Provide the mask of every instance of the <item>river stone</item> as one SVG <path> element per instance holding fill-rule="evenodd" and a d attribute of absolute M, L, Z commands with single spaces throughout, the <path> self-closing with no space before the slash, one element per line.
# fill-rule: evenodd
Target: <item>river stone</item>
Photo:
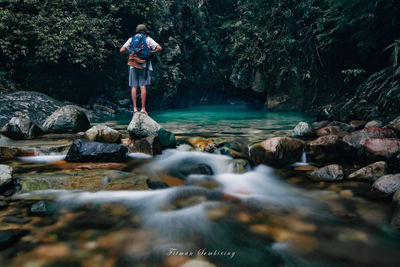
<path fill-rule="evenodd" d="M 349 124 L 338 121 L 334 121 L 332 122 L 327 126 L 337 126 L 339 127 L 341 131 L 350 132 L 354 130 L 354 127 L 353 127 Z"/>
<path fill-rule="evenodd" d="M 370 128 L 365 128 L 361 130 L 353 132 L 343 137 L 343 141 L 347 148 L 351 150 L 351 149 L 358 148 L 360 144 L 361 141 L 367 138 L 397 138 L 397 137 L 393 130 L 389 129 L 380 128 L 374 127 Z"/>
<path fill-rule="evenodd" d="M 305 147 L 306 154 L 310 157 L 311 161 L 316 162 L 328 162 L 342 157 L 341 152 L 341 138 L 336 135 L 326 135 L 320 137 L 315 140 L 308 142 Z"/>
<path fill-rule="evenodd" d="M 10 121 L 6 124 L 3 127 L 0 132 L 2 134 L 12 139 L 17 140 L 24 140 L 30 138 L 39 136 L 43 134 L 43 132 L 41 128 L 32 122 L 28 116 L 24 114 L 19 115 L 21 116 L 16 117 L 12 117 Z"/>
<path fill-rule="evenodd" d="M 314 135 L 314 132 L 312 127 L 309 123 L 305 122 L 299 122 L 294 129 L 292 135 L 292 137 L 308 137 Z"/>
<path fill-rule="evenodd" d="M 322 128 L 321 128 L 316 131 L 316 133 L 318 136 L 331 135 L 341 135 L 343 134 L 339 126 L 326 126 Z"/>
<path fill-rule="evenodd" d="M 12 179 L 13 175 L 13 170 L 10 166 L 6 165 L 0 164 L 0 191 L 2 191 L 10 185 L 13 181 Z"/>
<path fill-rule="evenodd" d="M 365 162 L 371 162 L 381 160 L 390 161 L 397 156 L 400 152 L 400 139 L 390 138 L 366 138 L 361 141 L 358 148 L 358 154 L 361 160 Z"/>
<path fill-rule="evenodd" d="M 367 123 L 367 121 L 361 120 L 353 120 L 349 123 L 355 130 L 359 130 L 363 128 L 364 128 L 364 127 Z"/>
<path fill-rule="evenodd" d="M 83 112 L 81 108 L 73 105 L 68 105 L 62 107 L 58 109 L 47 118 L 43 125 L 43 131 L 50 133 L 76 133 L 81 131 L 85 131 L 90 128 L 90 124 L 85 112 Z"/>
<path fill-rule="evenodd" d="M 66 161 L 75 162 L 89 162 L 93 161 L 108 162 L 121 162 L 126 160 L 127 156 L 128 148 L 125 146 L 117 144 L 113 144 L 96 142 L 92 142 L 81 139 L 76 139 L 71 145 L 66 157 Z"/>
<path fill-rule="evenodd" d="M 379 178 L 387 174 L 388 174 L 388 166 L 386 162 L 384 161 L 379 161 L 364 167 L 352 173 L 348 176 L 348 179 L 358 179 L 363 180 L 370 181 L 374 182 L 375 181 Z"/>
<path fill-rule="evenodd" d="M 373 120 L 369 122 L 365 125 L 365 128 L 377 127 L 379 128 L 383 126 L 383 122 L 378 120 Z"/>
<path fill-rule="evenodd" d="M 121 133 L 107 126 L 103 125 L 96 125 L 91 128 L 85 132 L 85 136 L 89 141 L 93 141 L 109 143 L 120 143 L 121 141 Z"/>
<path fill-rule="evenodd" d="M 400 189 L 400 174 L 390 174 L 381 177 L 377 180 L 376 180 L 372 186 L 374 190 L 375 190 L 381 193 L 385 196 L 389 196 L 393 195 L 396 191 Z"/>
<path fill-rule="evenodd" d="M 162 148 L 160 140 L 158 136 L 154 135 L 153 136 L 149 136 L 145 138 L 138 139 L 133 141 L 133 143 L 134 149 L 133 147 L 134 152 L 139 152 L 151 155 L 158 155 L 162 153 Z"/>
<path fill-rule="evenodd" d="M 160 143 L 163 149 L 170 148 L 176 148 L 177 146 L 177 142 L 174 134 L 167 130 L 163 128 L 160 128 L 157 132 L 157 136 L 159 137 Z"/>
<path fill-rule="evenodd" d="M 312 127 L 314 130 L 318 130 L 326 126 L 331 122 L 327 120 L 323 120 L 325 121 L 321 121 L 312 123 Z"/>
<path fill-rule="evenodd" d="M 128 129 L 129 135 L 131 139 L 139 139 L 154 135 L 158 135 L 158 132 L 161 128 L 161 126 L 155 121 L 152 118 L 145 114 L 140 112 L 135 112 L 131 121 L 128 127 Z"/>
<path fill-rule="evenodd" d="M 390 122 L 386 127 L 389 128 L 393 129 L 396 133 L 397 134 L 400 136 L 400 116 L 398 116 L 398 117 Z"/>
<path fill-rule="evenodd" d="M 251 160 L 256 164 L 264 164 L 276 166 L 281 166 L 289 164 L 300 161 L 303 151 L 303 142 L 300 140 L 288 137 L 274 137 L 266 140 L 258 144 L 251 146 L 249 151 Z"/>
<path fill-rule="evenodd" d="M 327 182 L 342 180 L 344 177 L 343 170 L 342 166 L 336 164 L 332 164 L 318 169 L 309 173 L 308 172 L 308 177 L 313 180 L 316 181 L 329 181 Z"/>

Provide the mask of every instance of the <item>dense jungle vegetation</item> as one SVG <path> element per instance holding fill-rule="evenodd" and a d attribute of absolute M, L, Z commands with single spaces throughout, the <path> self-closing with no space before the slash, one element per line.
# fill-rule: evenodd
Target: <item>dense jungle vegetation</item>
<path fill-rule="evenodd" d="M 72 100 L 80 104 L 98 102 L 109 104 L 128 97 L 126 55 L 120 55 L 119 48 L 133 33 L 136 24 L 144 22 L 150 26 L 152 37 L 164 47 L 164 51 L 156 56 L 150 103 L 152 108 L 162 108 L 192 104 L 224 103 L 229 99 L 243 99 L 251 106 L 260 108 L 266 105 L 283 109 L 305 109 L 314 108 L 330 102 L 344 102 L 353 96 L 372 74 L 384 70 L 387 79 L 394 79 L 397 75 L 387 75 L 398 70 L 400 50 L 400 3 L 396 0 L 225 0 L 131 0 L 109 1 L 105 0 L 73 1 L 10 0 L 0 2 L 0 80 L 1 92 L 20 90 L 36 90 L 60 99 Z"/>

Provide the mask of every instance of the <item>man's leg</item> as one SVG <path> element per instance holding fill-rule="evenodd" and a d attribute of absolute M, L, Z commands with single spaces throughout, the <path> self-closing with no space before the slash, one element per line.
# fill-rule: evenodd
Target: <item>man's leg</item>
<path fill-rule="evenodd" d="M 141 92 L 141 100 L 142 104 L 141 108 L 141 112 L 147 114 L 146 107 L 145 109 L 146 95 L 146 86 L 140 86 Z"/>
<path fill-rule="evenodd" d="M 136 87 L 132 87 L 131 94 L 132 99 L 134 108 L 134 112 L 137 112 L 137 89 Z"/>

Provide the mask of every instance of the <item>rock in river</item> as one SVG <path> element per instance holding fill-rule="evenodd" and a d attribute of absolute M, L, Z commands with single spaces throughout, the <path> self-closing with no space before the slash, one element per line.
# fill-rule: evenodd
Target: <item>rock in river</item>
<path fill-rule="evenodd" d="M 361 141 L 358 148 L 358 155 L 363 161 L 370 162 L 381 160 L 389 161 L 397 155 L 400 154 L 400 139 L 390 138 L 368 138 Z"/>
<path fill-rule="evenodd" d="M 387 174 L 388 174 L 388 167 L 386 162 L 384 161 L 379 161 L 364 167 L 352 173 L 348 176 L 348 179 L 357 179 L 374 182 L 375 181 L 379 178 Z"/>
<path fill-rule="evenodd" d="M 10 166 L 6 165 L 0 164 L 0 191 L 3 191 L 11 182 L 12 184 L 12 178 L 13 170 Z"/>
<path fill-rule="evenodd" d="M 134 113 L 133 117 L 128 127 L 128 129 L 129 135 L 131 139 L 138 139 L 145 138 L 152 135 L 157 135 L 157 133 L 161 128 L 161 126 L 155 121 L 152 118 L 145 114 L 140 112 L 135 112 L 137 113 Z"/>
<path fill-rule="evenodd" d="M 88 130 L 90 128 L 90 124 L 85 112 L 81 111 L 83 110 L 77 106 L 72 105 L 68 105 L 62 107 L 58 109 L 47 118 L 43 125 L 43 131 L 51 133 L 75 133 Z"/>
<path fill-rule="evenodd" d="M 318 169 L 308 174 L 308 175 L 312 180 L 317 181 L 336 181 L 341 180 L 344 178 L 343 169 L 340 165 L 334 164 L 333 164 Z"/>
<path fill-rule="evenodd" d="M 67 161 L 78 162 L 88 162 L 92 161 L 111 162 L 121 162 L 126 160 L 127 156 L 128 148 L 122 145 L 96 142 L 91 142 L 80 139 L 73 142 L 67 154 L 66 159 Z"/>
<path fill-rule="evenodd" d="M 399 136 L 400 134 L 400 116 L 398 116 L 398 117 L 391 121 L 387 126 L 387 127 L 393 129 Z"/>
<path fill-rule="evenodd" d="M 137 152 L 145 153 L 151 155 L 158 155 L 162 153 L 162 148 L 161 144 L 160 139 L 159 137 L 154 135 L 155 136 L 151 136 L 144 138 L 138 139 L 133 141 L 134 151 Z"/>
<path fill-rule="evenodd" d="M 390 129 L 386 129 L 382 128 L 373 127 L 371 128 L 365 128 L 361 130 L 353 132 L 343 137 L 343 141 L 346 146 L 347 150 L 351 150 L 357 148 L 360 144 L 361 141 L 367 138 L 397 138 L 397 137 L 394 131 Z"/>
<path fill-rule="evenodd" d="M 305 122 L 299 122 L 294 129 L 292 135 L 294 137 L 308 137 L 314 135 L 314 132 L 312 127 L 309 123 Z"/>
<path fill-rule="evenodd" d="M 274 137 L 266 140 L 258 144 L 256 144 L 250 147 L 250 157 L 252 161 L 256 164 L 264 164 L 276 166 L 280 166 L 285 165 L 296 162 L 300 160 L 303 152 L 303 142 L 297 139 L 292 138 L 288 137 Z"/>
<path fill-rule="evenodd" d="M 400 189 L 400 174 L 391 174 L 380 177 L 378 180 L 375 181 L 373 185 L 373 189 L 377 191 L 386 196 L 390 196 L 394 194 L 396 191 Z"/>
<path fill-rule="evenodd" d="M 305 147 L 305 150 L 307 154 L 313 162 L 328 162 L 342 157 L 341 152 L 341 138 L 336 135 L 327 135 L 319 137 L 315 140 L 308 142 Z"/>
<path fill-rule="evenodd" d="M 23 140 L 34 137 L 42 135 L 43 133 L 42 129 L 38 126 L 32 122 L 28 116 L 24 114 L 20 114 L 20 115 L 16 117 L 12 117 L 10 121 L 6 124 L 3 127 L 0 132 L 2 134 L 12 139 L 17 140 Z"/>
<path fill-rule="evenodd" d="M 93 141 L 111 143 L 120 143 L 121 141 L 121 133 L 105 125 L 96 125 L 91 128 L 85 132 L 85 136 L 89 141 Z"/>

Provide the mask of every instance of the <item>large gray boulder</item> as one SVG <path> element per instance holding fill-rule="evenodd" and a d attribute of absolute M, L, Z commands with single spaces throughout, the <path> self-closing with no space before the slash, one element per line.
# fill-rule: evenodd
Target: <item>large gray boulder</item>
<path fill-rule="evenodd" d="M 119 131 L 113 129 L 105 125 L 96 125 L 91 128 L 85 132 L 85 136 L 89 141 L 93 141 L 111 143 L 120 143 L 121 139 L 121 135 Z"/>
<path fill-rule="evenodd" d="M 44 123 L 42 128 L 45 132 L 54 133 L 75 133 L 85 131 L 90 128 L 90 124 L 88 119 L 85 113 L 82 109 L 77 106 L 72 105 L 68 105 L 62 107 L 58 109 L 49 116 Z"/>
<path fill-rule="evenodd" d="M 157 133 L 161 128 L 161 126 L 155 121 L 152 118 L 145 114 L 140 112 L 135 112 L 137 113 L 134 113 L 133 117 L 128 127 L 128 130 L 130 138 L 134 140 L 137 139 L 145 138 L 153 135 L 157 135 Z"/>
<path fill-rule="evenodd" d="M 21 114 L 17 117 L 13 117 L 8 123 L 4 125 L 0 132 L 2 134 L 14 140 L 23 140 L 42 135 L 43 133 L 42 129 L 38 126 L 32 122 L 28 116 L 24 114 Z"/>

